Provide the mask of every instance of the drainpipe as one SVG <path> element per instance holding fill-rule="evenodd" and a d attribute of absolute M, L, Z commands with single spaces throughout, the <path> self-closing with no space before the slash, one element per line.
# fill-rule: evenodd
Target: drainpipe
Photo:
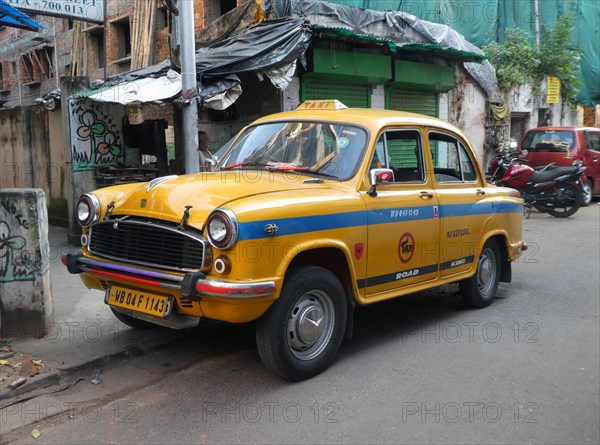
<path fill-rule="evenodd" d="M 23 107 L 23 94 L 22 79 L 21 74 L 22 76 L 21 65 L 21 50 L 17 51 L 16 67 L 16 71 L 18 82 L 19 104 L 19 106 Z"/>
<path fill-rule="evenodd" d="M 538 0 L 534 0 L 534 6 L 535 26 L 536 45 L 539 49 L 540 41 L 540 28 L 539 11 L 539 7 Z"/>
<path fill-rule="evenodd" d="M 56 89 L 58 90 L 60 89 L 60 85 L 58 69 L 58 48 L 56 32 L 56 20 L 53 16 L 52 19 L 52 24 L 54 49 L 53 53 L 54 57 L 54 73 L 56 81 Z"/>
<path fill-rule="evenodd" d="M 195 55 L 194 14 L 194 2 L 189 0 L 183 0 L 179 2 L 179 21 L 181 36 L 181 56 L 180 54 L 182 77 L 182 96 L 183 102 L 182 123 L 185 166 L 185 173 L 199 173 L 199 168 L 197 123 L 198 119 L 197 99 L 198 95 L 196 62 Z"/>

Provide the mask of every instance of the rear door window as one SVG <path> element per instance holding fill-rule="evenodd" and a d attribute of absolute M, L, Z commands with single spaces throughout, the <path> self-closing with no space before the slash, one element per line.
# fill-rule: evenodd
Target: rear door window
<path fill-rule="evenodd" d="M 475 182 L 477 179 L 477 173 L 470 157 L 462 143 L 452 136 L 445 134 L 433 132 L 429 134 L 429 141 L 434 168 L 435 177 L 438 183 L 457 182 Z"/>
<path fill-rule="evenodd" d="M 590 150 L 600 152 L 600 131 L 584 131 L 584 142 L 586 147 Z"/>

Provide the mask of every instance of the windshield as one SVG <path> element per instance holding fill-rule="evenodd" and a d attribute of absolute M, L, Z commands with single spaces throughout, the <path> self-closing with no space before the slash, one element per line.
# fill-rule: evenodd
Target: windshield
<path fill-rule="evenodd" d="M 572 131 L 564 130 L 547 130 L 545 131 L 539 131 L 529 132 L 523 140 L 521 148 L 529 151 L 530 152 L 567 152 L 572 150 L 574 146 L 574 134 Z"/>
<path fill-rule="evenodd" d="M 319 122 L 298 122 L 294 121 L 262 124 L 246 128 L 219 164 L 219 170 L 243 168 L 295 171 L 301 173 L 331 177 L 338 180 L 346 180 L 353 176 L 362 157 L 367 137 L 366 131 L 361 128 L 349 125 Z"/>

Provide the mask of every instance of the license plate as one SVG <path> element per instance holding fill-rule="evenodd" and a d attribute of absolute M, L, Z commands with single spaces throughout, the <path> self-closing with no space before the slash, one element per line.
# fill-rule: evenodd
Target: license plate
<path fill-rule="evenodd" d="M 124 288 L 112 285 L 107 295 L 107 304 L 163 318 L 169 315 L 172 303 L 172 297 L 167 296 L 134 289 Z"/>

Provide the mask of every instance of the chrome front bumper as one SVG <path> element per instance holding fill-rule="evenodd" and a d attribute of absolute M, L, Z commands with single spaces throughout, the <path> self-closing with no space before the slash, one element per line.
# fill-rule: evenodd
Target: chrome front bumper
<path fill-rule="evenodd" d="M 68 254 L 62 257 L 61 261 L 66 265 L 70 273 L 77 274 L 84 272 L 99 276 L 107 280 L 114 279 L 174 291 L 180 294 L 183 298 L 193 301 L 198 301 L 204 296 L 230 298 L 239 298 L 243 299 L 265 297 L 274 295 L 276 291 L 276 285 L 274 281 L 256 282 L 247 282 L 235 283 L 216 280 L 207 280 L 205 274 L 200 272 L 179 275 L 152 270 L 137 266 L 126 265 L 87 258 L 80 254 Z"/>

